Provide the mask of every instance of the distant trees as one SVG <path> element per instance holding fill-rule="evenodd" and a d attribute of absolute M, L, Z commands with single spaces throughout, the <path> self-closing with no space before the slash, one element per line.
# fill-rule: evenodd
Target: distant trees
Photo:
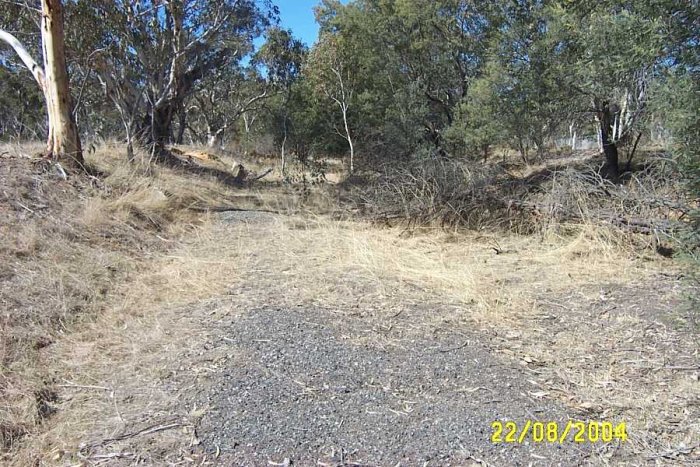
<path fill-rule="evenodd" d="M 179 133 L 183 132 L 188 116 L 186 104 L 197 91 L 204 78 L 231 69 L 253 50 L 252 39 L 259 36 L 276 14 L 274 9 L 264 10 L 253 0 L 227 0 L 221 1 L 176 0 L 168 2 L 152 1 L 137 2 L 127 1 L 98 1 L 79 4 L 80 16 L 89 17 L 102 33 L 93 47 L 102 51 L 95 61 L 97 71 L 105 90 L 122 117 L 129 141 L 134 136 L 143 143 L 151 144 L 159 155 L 163 155 L 166 144 L 177 139 L 173 133 L 175 123 L 180 125 Z M 221 128 L 212 128 L 212 136 L 216 138 L 216 132 Z"/>
<path fill-rule="evenodd" d="M 620 164 L 619 148 L 626 145 L 634 147 L 644 130 L 649 112 L 650 86 L 675 59 L 688 61 L 687 49 L 698 46 L 688 38 L 688 24 L 697 24 L 697 1 L 684 5 L 665 0 L 624 1 L 606 0 L 589 5 L 581 2 L 531 2 L 444 0 L 429 2 L 397 2 L 385 0 L 358 0 L 345 5 L 335 0 L 325 0 L 317 10 L 323 36 L 310 55 L 309 69 L 320 95 L 329 96 L 350 123 L 352 146 L 382 146 L 397 154 L 415 151 L 416 145 L 429 144 L 437 154 L 457 156 L 465 151 L 487 156 L 490 147 L 503 144 L 517 149 L 527 163 L 533 150 L 542 158 L 555 139 L 573 135 L 576 126 L 595 126 L 605 158 L 603 173 L 616 180 L 624 169 Z M 344 62 L 349 73 L 337 73 Z M 340 136 L 348 141 L 348 131 L 340 131 Z M 341 100 L 345 88 L 346 103 Z"/>
<path fill-rule="evenodd" d="M 0 28 L 0 41 L 7 43 L 16 53 L 33 76 L 44 96 L 48 120 L 48 132 L 47 153 L 48 157 L 61 158 L 78 165 L 82 165 L 83 161 L 81 142 L 74 118 L 65 53 L 63 6 L 61 0 L 42 0 L 38 10 L 40 14 L 41 46 L 43 53 L 43 66 L 38 64 L 22 43 L 12 34 Z"/>
<path fill-rule="evenodd" d="M 44 106 L 44 100 L 43 91 L 37 87 L 36 82 L 31 82 L 23 77 L 4 68 L 0 68 L 0 133 L 9 139 L 17 141 L 36 140 L 41 139 L 46 132 L 45 117 L 42 113 Z"/>
<path fill-rule="evenodd" d="M 167 144 L 190 141 L 216 146 L 251 136 L 254 127 L 264 132 L 280 155 L 284 172 L 292 152 L 302 159 L 314 152 L 348 157 L 350 171 L 376 166 L 385 160 L 405 160 L 419 154 L 442 158 L 486 159 L 495 148 L 518 151 L 525 164 L 546 156 L 553 143 L 598 134 L 604 156 L 603 173 L 616 180 L 626 168 L 620 163 L 620 149 L 633 148 L 641 136 L 649 134 L 650 117 L 678 142 L 693 130 L 661 101 L 683 103 L 697 80 L 698 2 L 603 0 L 591 3 L 579 2 L 438 0 L 427 2 L 387 0 L 321 1 L 316 12 L 322 35 L 310 50 L 277 24 L 277 9 L 268 1 L 240 0 L 100 1 L 65 3 L 67 67 L 81 81 L 73 90 L 81 128 L 107 136 L 124 134 L 131 157 L 134 144 L 148 145 L 162 155 Z M 2 134 L 19 137 L 41 128 L 41 122 L 27 116 L 37 96 L 4 80 L 0 84 L 1 99 L 11 108 L 0 109 Z M 51 128 L 65 127 L 56 134 L 70 134 L 70 103 L 50 97 L 56 91 L 66 95 L 67 76 L 51 69 L 63 91 L 44 89 Z M 11 37 L 23 37 L 37 28 L 29 21 L 20 21 L 9 11 L 18 11 L 17 2 L 5 2 L 0 17 L 4 42 L 18 44 Z M 77 135 L 51 142 L 51 152 L 79 153 Z M 15 82 L 17 67 L 6 52 L 0 59 Z M 39 82 L 48 68 L 35 65 L 28 62 Z M 46 29 L 46 43 L 60 51 L 51 29 Z M 29 59 L 39 51 L 30 48 L 21 54 Z M 46 60 L 61 60 L 47 49 Z M 265 40 L 256 50 L 256 37 Z"/>
<path fill-rule="evenodd" d="M 579 111 L 590 113 L 595 120 L 606 161 L 604 171 L 610 179 L 618 179 L 620 171 L 618 147 L 630 141 L 635 130 L 639 132 L 641 122 L 646 113 L 649 97 L 649 85 L 664 60 L 663 46 L 667 38 L 665 21 L 653 7 L 651 2 L 628 2 L 616 0 L 597 2 L 593 6 L 573 3 L 552 6 L 548 12 L 549 34 L 562 51 L 560 58 L 564 65 L 559 79 L 562 86 L 579 97 Z"/>
<path fill-rule="evenodd" d="M 287 154 L 287 146 L 294 124 L 291 118 L 293 111 L 292 107 L 300 107 L 296 86 L 300 78 L 302 67 L 307 59 L 308 49 L 302 42 L 293 37 L 292 31 L 274 27 L 267 31 L 266 41 L 261 48 L 255 55 L 253 61 L 256 66 L 263 67 L 267 76 L 267 81 L 272 88 L 276 98 L 268 108 L 272 133 L 280 147 L 281 171 L 285 177 L 288 159 Z"/>

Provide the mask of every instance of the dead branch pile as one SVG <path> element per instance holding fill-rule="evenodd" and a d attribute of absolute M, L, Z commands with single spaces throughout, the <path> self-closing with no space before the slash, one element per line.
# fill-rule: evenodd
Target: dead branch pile
<path fill-rule="evenodd" d="M 666 158 L 660 157 L 648 161 L 644 167 L 628 176 L 624 183 L 616 184 L 602 177 L 595 164 L 559 169 L 545 169 L 525 177 L 514 176 L 499 165 L 487 165 L 437 158 L 425 158 L 400 165 L 387 166 L 369 190 L 363 193 L 362 200 L 365 210 L 373 219 L 387 222 L 400 221 L 412 226 L 436 224 L 445 227 L 459 226 L 474 229 L 498 228 L 525 233 L 540 232 L 557 226 L 594 225 L 611 227 L 623 232 L 652 235 L 658 239 L 676 240 L 689 226 L 688 217 L 699 201 L 687 198 L 674 180 L 678 180 L 675 163 Z"/>

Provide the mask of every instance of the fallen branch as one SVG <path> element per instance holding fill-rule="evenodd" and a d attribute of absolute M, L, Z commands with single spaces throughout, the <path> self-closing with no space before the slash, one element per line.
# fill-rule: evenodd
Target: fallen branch
<path fill-rule="evenodd" d="M 283 213 L 279 211 L 263 209 L 250 209 L 240 208 L 229 206 L 209 206 L 201 207 L 197 206 L 193 206 L 188 209 L 197 212 L 213 212 L 217 213 L 230 212 L 259 212 L 264 213 L 277 214 L 282 215 Z"/>
<path fill-rule="evenodd" d="M 262 179 L 267 176 L 273 172 L 273 170 L 272 168 L 268 168 L 267 170 L 262 173 L 262 174 L 250 179 L 246 180 L 246 182 L 253 182 L 258 181 Z"/>
<path fill-rule="evenodd" d="M 573 222 L 583 222 L 587 220 L 600 223 L 607 223 L 631 232 L 649 235 L 661 232 L 666 233 L 673 230 L 674 225 L 671 221 L 665 220 L 653 220 L 649 221 L 635 218 L 629 218 L 607 214 L 598 214 L 590 213 L 587 218 L 578 213 L 569 211 L 565 211 L 561 205 L 554 205 L 550 206 L 516 200 L 508 200 L 503 203 L 511 210 L 515 210 L 527 212 L 540 216 L 550 213 L 550 215 L 556 215 L 558 221 Z"/>

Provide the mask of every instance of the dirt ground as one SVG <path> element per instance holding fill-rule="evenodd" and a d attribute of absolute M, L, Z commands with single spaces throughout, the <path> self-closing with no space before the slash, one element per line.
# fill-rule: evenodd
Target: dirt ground
<path fill-rule="evenodd" d="M 537 266 L 534 257 L 520 272 L 513 266 L 525 247 L 538 248 L 527 239 L 501 239 L 502 249 L 514 252 L 499 259 L 488 247 L 490 240 L 448 238 L 447 243 L 371 230 L 364 226 L 258 213 L 226 213 L 211 219 L 210 236 L 190 243 L 170 255 L 208 257 L 211 264 L 235 262 L 236 271 L 225 294 L 124 321 L 121 337 L 112 336 L 110 343 L 74 341 L 56 354 L 69 354 L 74 378 L 59 393 L 53 423 L 65 436 L 61 445 L 51 431 L 38 440 L 54 453 L 47 464 L 172 465 L 509 465 L 643 464 L 688 465 L 698 462 L 698 337 L 682 307 L 686 291 L 676 273 L 645 260 L 629 262 L 636 280 L 614 279 L 621 271 L 595 272 L 603 277 L 584 285 L 590 278 L 553 282 L 544 269 L 556 266 L 556 257 Z M 562 426 L 569 420 L 627 422 L 629 441 L 596 444 L 554 443 L 492 444 L 492 421 L 558 421 Z M 482 269 L 459 280 L 415 255 L 412 272 L 404 263 L 390 268 L 379 254 L 393 254 L 397 248 L 452 265 L 453 255 L 463 255 L 456 264 L 482 264 Z M 504 306 L 489 305 L 486 297 L 467 298 L 485 285 L 471 281 L 494 274 L 514 285 L 511 297 L 498 290 Z M 100 374 L 82 372 L 104 358 L 115 360 Z M 320 235 L 334 234 L 337 248 L 329 249 Z M 203 251 L 203 243 L 219 245 L 215 252 Z M 515 304 L 530 303 L 530 309 L 512 310 Z"/>
<path fill-rule="evenodd" d="M 306 213 L 284 214 L 251 211 L 209 214 L 173 234 L 166 229 L 148 234 L 149 241 L 163 243 L 112 283 L 101 312 L 72 326 L 35 351 L 50 392 L 38 399 L 45 415 L 0 462 L 10 465 L 320 465 L 324 466 L 603 465 L 700 465 L 700 365 L 697 312 L 689 307 L 687 297 L 694 292 L 676 262 L 645 250 L 621 249 L 606 242 L 593 230 L 573 236 L 512 236 L 433 231 L 413 233 Z M 628 440 L 605 443 L 544 442 L 492 443 L 492 422 L 557 422 L 563 428 L 569 420 L 626 423 Z M 24 201 L 17 213 L 36 209 Z M 121 251 L 119 260 L 128 263 L 129 255 Z"/>

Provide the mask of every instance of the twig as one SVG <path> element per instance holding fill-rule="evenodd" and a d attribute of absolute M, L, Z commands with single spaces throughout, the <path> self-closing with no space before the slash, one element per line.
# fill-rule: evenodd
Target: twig
<path fill-rule="evenodd" d="M 67 388 L 80 389 L 92 389 L 96 390 L 113 391 L 111 388 L 101 386 L 83 385 L 79 385 L 66 381 L 67 384 L 57 385 L 57 387 Z"/>
<path fill-rule="evenodd" d="M 91 444 L 85 447 L 95 447 L 102 446 L 127 439 L 139 436 L 146 435 L 181 427 L 190 426 L 190 425 L 177 422 L 165 425 L 155 425 L 135 432 L 129 433 L 112 438 L 108 438 Z"/>
<path fill-rule="evenodd" d="M 35 214 L 35 211 L 31 209 L 23 204 L 19 202 L 17 202 L 18 205 L 23 208 L 29 212 L 33 214 Z"/>
<path fill-rule="evenodd" d="M 671 459 L 677 459 L 679 455 L 688 455 L 692 453 L 696 448 L 700 447 L 700 445 L 696 445 L 689 447 L 685 448 L 685 447 L 673 450 L 669 450 L 665 452 L 652 455 L 645 457 L 648 459 L 658 459 L 662 458 Z"/>
<path fill-rule="evenodd" d="M 282 212 L 273 210 L 261 209 L 249 209 L 239 208 L 227 206 L 219 206 L 203 207 L 193 206 L 188 209 L 197 212 L 214 212 L 218 213 L 229 212 L 261 212 L 275 214 L 283 214 Z"/>
<path fill-rule="evenodd" d="M 390 316 L 390 318 L 396 318 L 401 315 L 404 311 L 404 309 L 402 309 L 396 313 L 395 314 Z"/>
<path fill-rule="evenodd" d="M 465 341 L 462 345 L 456 347 L 445 349 L 438 349 L 438 352 L 445 353 L 446 353 L 462 349 L 469 345 L 469 341 Z"/>
<path fill-rule="evenodd" d="M 122 453 L 113 453 L 101 455 L 96 455 L 90 456 L 90 459 L 101 460 L 108 460 L 117 458 L 134 457 L 134 453 L 124 452 Z"/>

